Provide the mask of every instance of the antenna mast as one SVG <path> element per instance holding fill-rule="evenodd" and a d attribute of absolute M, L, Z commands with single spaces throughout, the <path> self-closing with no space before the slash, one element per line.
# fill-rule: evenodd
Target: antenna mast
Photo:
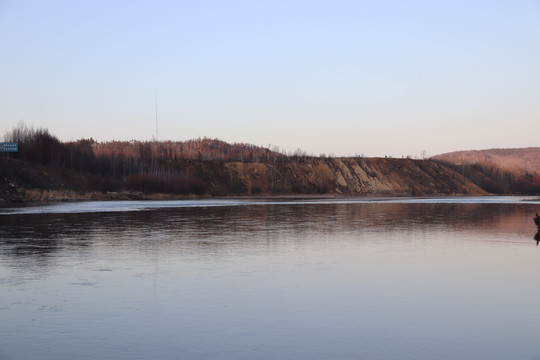
<path fill-rule="evenodd" d="M 158 128 L 158 118 L 157 101 L 157 95 L 155 92 L 155 112 L 156 130 L 156 141 L 159 141 Z"/>

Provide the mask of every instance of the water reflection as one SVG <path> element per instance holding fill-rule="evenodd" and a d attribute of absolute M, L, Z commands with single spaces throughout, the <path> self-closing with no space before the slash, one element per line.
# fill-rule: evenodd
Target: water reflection
<path fill-rule="evenodd" d="M 535 336 L 540 330 L 540 314 L 534 301 L 540 297 L 540 288 L 531 285 L 540 269 L 538 249 L 530 241 L 536 204 L 432 203 L 334 203 L 318 204 L 256 204 L 241 206 L 165 208 L 146 211 L 0 215 L 0 358 L 107 358 L 140 359 L 151 358 L 222 359 L 259 358 L 329 359 L 333 358 L 404 359 L 430 358 L 445 359 L 516 359 L 537 358 L 540 352 Z"/>
<path fill-rule="evenodd" d="M 437 204 L 399 203 L 337 204 L 284 204 L 236 206 L 178 208 L 128 212 L 12 215 L 0 216 L 0 259 L 14 266 L 36 266 L 46 268 L 58 253 L 70 255 L 81 255 L 97 241 L 112 246 L 155 250 L 172 246 L 183 248 L 199 247 L 203 249 L 237 246 L 240 242 L 245 246 L 260 246 L 261 233 L 265 241 L 264 246 L 276 245 L 285 239 L 303 238 L 308 233 L 330 236 L 335 233 L 350 233 L 360 236 L 367 233 L 402 232 L 436 230 L 456 232 L 479 231 L 486 234 L 525 233 L 530 229 L 530 214 L 534 212 L 533 205 L 516 206 L 505 204 Z"/>
<path fill-rule="evenodd" d="M 85 251 L 92 243 L 91 237 L 96 221 L 90 218 L 63 216 L 44 214 L 45 215 L 11 216 L 0 216 L 0 246 L 2 257 L 12 258 L 11 264 L 16 267 L 23 268 L 27 271 L 34 267 L 46 268 L 51 260 L 52 262 L 58 254 L 67 251 L 72 254 Z"/>

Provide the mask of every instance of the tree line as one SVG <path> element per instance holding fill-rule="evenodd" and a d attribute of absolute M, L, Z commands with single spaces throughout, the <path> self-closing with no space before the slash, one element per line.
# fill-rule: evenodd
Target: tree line
<path fill-rule="evenodd" d="M 287 154 L 280 151 L 276 146 L 271 149 L 243 143 L 229 143 L 216 139 L 202 138 L 184 141 L 120 141 L 98 142 L 91 138 L 68 142 L 62 142 L 45 128 L 35 128 L 20 124 L 4 135 L 4 142 L 16 142 L 20 145 L 17 153 L 4 153 L 3 155 L 29 162 L 92 174 L 96 176 L 97 188 L 107 192 L 122 189 L 149 192 L 160 192 L 185 194 L 190 193 L 201 194 L 206 191 L 204 183 L 210 180 L 197 173 L 201 163 L 224 162 L 236 161 L 245 162 L 260 162 L 271 164 L 290 162 L 311 162 L 315 159 L 299 149 L 293 153 Z M 540 174 L 505 170 L 495 164 L 485 163 L 458 165 L 448 162 L 446 164 L 488 192 L 496 194 L 540 194 Z M 196 162 L 199 166 L 192 166 Z"/>
<path fill-rule="evenodd" d="M 157 192 L 186 194 L 190 193 L 201 194 L 206 191 L 204 182 L 210 180 L 197 173 L 197 166 L 189 166 L 196 162 L 228 162 L 232 161 L 276 163 L 286 161 L 306 161 L 307 155 L 300 150 L 290 154 L 282 153 L 277 146 L 262 147 L 244 143 L 228 143 L 219 139 L 201 138 L 184 141 L 118 141 L 98 142 L 91 138 L 68 142 L 62 142 L 46 128 L 35 128 L 21 123 L 4 135 L 4 142 L 18 142 L 18 152 L 3 155 L 23 161 L 91 174 L 95 177 L 96 188 L 105 191 L 114 191 L 122 189 L 149 192 Z"/>
<path fill-rule="evenodd" d="M 524 170 L 520 170 L 516 169 L 512 170 L 502 168 L 496 164 L 488 162 L 480 162 L 472 164 L 458 164 L 442 161 L 449 167 L 455 170 L 489 193 L 506 195 L 511 194 L 540 194 L 540 172 L 530 173 Z"/>
<path fill-rule="evenodd" d="M 201 194 L 205 191 L 202 181 L 190 175 L 178 167 L 174 167 L 166 161 L 167 152 L 155 142 L 122 142 L 99 143 L 92 139 L 82 139 L 71 142 L 62 142 L 45 128 L 34 128 L 21 124 L 5 134 L 4 142 L 18 142 L 18 152 L 3 155 L 23 161 L 96 175 L 96 188 L 105 191 L 114 191 L 122 189 L 150 192 L 162 192 L 186 194 L 190 193 Z"/>

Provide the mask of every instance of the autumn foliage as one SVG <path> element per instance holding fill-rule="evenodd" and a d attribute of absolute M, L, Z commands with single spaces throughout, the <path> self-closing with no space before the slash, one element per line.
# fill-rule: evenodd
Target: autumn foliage
<path fill-rule="evenodd" d="M 2 155 L 24 161 L 64 169 L 68 169 L 96 175 L 95 187 L 104 191 L 115 191 L 121 189 L 148 192 L 160 192 L 180 194 L 201 194 L 205 192 L 204 181 L 190 171 L 189 161 L 205 162 L 224 161 L 257 162 L 275 162 L 288 157 L 275 148 L 274 150 L 243 143 L 230 144 L 217 139 L 200 138 L 181 142 L 177 141 L 150 142 L 146 141 L 121 141 L 97 142 L 92 139 L 83 139 L 73 142 L 62 142 L 46 129 L 29 127 L 22 123 L 5 135 L 4 141 L 19 143 L 19 152 Z"/>
<path fill-rule="evenodd" d="M 352 184 L 354 180 L 351 171 L 357 171 L 366 177 L 353 190 L 357 192 L 370 191 L 363 188 L 372 179 L 382 177 L 389 181 L 394 181 L 401 190 L 407 193 L 424 193 L 415 179 L 415 174 L 409 174 L 407 170 L 419 168 L 424 173 L 433 167 L 429 161 L 419 160 L 413 163 L 406 159 L 395 159 L 373 160 L 359 158 L 345 171 L 331 158 L 308 156 L 300 150 L 286 155 L 277 148 L 272 149 L 241 143 L 230 144 L 217 139 L 202 138 L 185 141 L 121 141 L 97 142 L 92 139 L 83 139 L 72 142 L 62 142 L 46 129 L 35 129 L 21 124 L 5 135 L 4 142 L 19 142 L 19 153 L 1 153 L 2 157 L 9 157 L 58 169 L 64 178 L 73 180 L 75 174 L 86 174 L 83 179 L 91 179 L 92 184 L 80 182 L 80 189 L 92 190 L 97 189 L 106 192 L 125 190 L 150 193 L 193 194 L 239 194 L 328 193 L 341 186 L 345 192 L 349 185 L 343 176 Z M 452 168 L 487 192 L 498 194 L 540 194 L 540 173 L 523 170 L 505 170 L 493 163 L 458 164 L 449 162 L 444 165 Z M 34 186 L 40 179 L 27 179 L 25 183 Z M 406 181 L 398 180 L 405 175 L 411 179 Z M 390 187 L 381 186 L 382 191 L 389 191 Z M 382 166 L 379 174 L 372 169 Z M 342 178 L 336 176 L 340 171 L 344 171 Z"/>
<path fill-rule="evenodd" d="M 502 168 L 496 164 L 488 162 L 483 162 L 467 164 L 459 163 L 445 162 L 446 165 L 457 171 L 477 185 L 488 192 L 496 194 L 540 194 L 540 173 L 536 172 L 532 173 L 522 169 L 506 169 Z"/>

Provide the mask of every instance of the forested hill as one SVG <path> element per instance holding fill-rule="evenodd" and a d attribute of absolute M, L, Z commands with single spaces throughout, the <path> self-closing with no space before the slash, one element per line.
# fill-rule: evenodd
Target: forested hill
<path fill-rule="evenodd" d="M 540 172 L 540 147 L 529 147 L 527 148 L 493 149 L 479 150 L 473 150 L 452 152 L 434 156 L 433 159 L 457 163 L 477 163 L 490 164 L 509 171 L 517 171 L 522 170 L 530 174 L 534 174 Z"/>
<path fill-rule="evenodd" d="M 483 190 L 451 168 L 439 162 L 427 160 L 372 158 L 343 158 L 309 157 L 299 152 L 287 155 L 278 151 L 246 144 L 228 144 L 219 140 L 201 139 L 184 142 L 116 142 L 98 143 L 91 139 L 65 143 L 61 142 L 46 130 L 38 129 L 18 128 L 6 136 L 5 140 L 19 142 L 19 153 L 0 153 L 1 198 L 10 201 L 24 200 L 99 199 L 155 196 L 159 193 L 165 196 L 183 196 L 193 194 L 201 196 L 254 195 L 336 194 L 355 195 L 428 195 L 483 194 Z"/>
<path fill-rule="evenodd" d="M 432 159 L 444 162 L 448 166 L 452 168 L 460 173 L 488 192 L 499 194 L 540 194 L 540 148 L 496 149 L 461 151 L 443 154 L 432 157 Z"/>

